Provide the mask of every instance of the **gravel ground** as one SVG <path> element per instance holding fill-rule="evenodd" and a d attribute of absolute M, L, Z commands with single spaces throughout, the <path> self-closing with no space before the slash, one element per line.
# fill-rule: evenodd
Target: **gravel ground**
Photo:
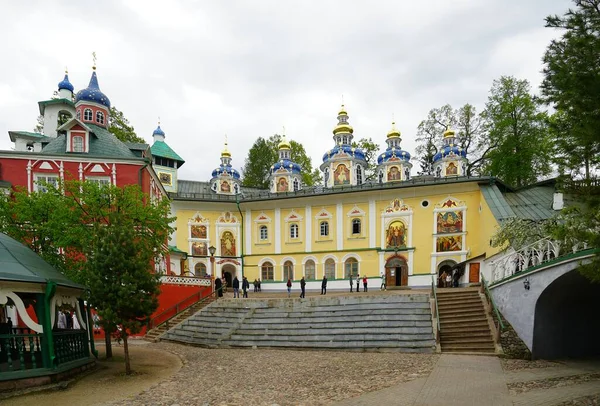
<path fill-rule="evenodd" d="M 600 374 L 596 373 L 587 373 L 589 374 L 584 374 L 546 379 L 512 383 L 508 384 L 508 387 L 511 395 L 517 395 L 532 390 L 545 389 L 568 386 L 583 383 L 583 382 L 598 381 L 598 386 L 600 391 Z"/>
<path fill-rule="evenodd" d="M 515 371 L 528 369 L 547 368 L 558 367 L 563 365 L 563 363 L 544 360 L 538 360 L 532 361 L 517 359 L 504 359 L 504 358 L 500 360 L 504 371 Z"/>
<path fill-rule="evenodd" d="M 574 400 L 561 403 L 556 405 L 557 406 L 599 406 L 600 404 L 600 394 L 597 394 L 597 395 L 582 397 Z"/>
<path fill-rule="evenodd" d="M 438 359 L 438 355 L 430 354 L 378 353 L 280 350 L 208 349 L 169 343 L 158 343 L 152 347 L 179 354 L 185 365 L 171 377 L 138 395 L 112 404 L 117 405 L 309 405 L 323 405 L 429 375 Z"/>

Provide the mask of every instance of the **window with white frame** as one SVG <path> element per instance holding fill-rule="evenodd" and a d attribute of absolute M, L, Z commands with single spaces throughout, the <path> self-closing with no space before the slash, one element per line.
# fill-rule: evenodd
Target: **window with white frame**
<path fill-rule="evenodd" d="M 77 110 L 76 115 L 76 117 L 79 121 L 81 118 L 81 110 Z"/>
<path fill-rule="evenodd" d="M 358 261 L 354 258 L 348 258 L 345 262 L 345 278 L 351 278 L 349 277 L 356 278 L 359 274 L 359 265 Z"/>
<path fill-rule="evenodd" d="M 291 224 L 290 225 L 290 238 L 293 239 L 297 239 L 299 236 L 299 228 L 298 224 L 294 223 L 293 223 Z"/>
<path fill-rule="evenodd" d="M 100 124 L 104 124 L 104 113 L 100 111 L 97 111 L 96 114 L 96 122 Z"/>
<path fill-rule="evenodd" d="M 267 241 L 268 239 L 268 227 L 265 225 L 261 225 L 259 228 L 259 237 L 261 241 Z"/>
<path fill-rule="evenodd" d="M 93 114 L 92 110 L 88 108 L 84 110 L 84 120 L 88 121 L 92 121 L 93 119 Z"/>
<path fill-rule="evenodd" d="M 330 258 L 325 261 L 324 267 L 324 271 L 325 275 L 328 279 L 335 279 L 336 264 L 334 259 Z"/>
<path fill-rule="evenodd" d="M 99 186 L 111 185 L 111 178 L 107 176 L 103 177 L 97 176 L 88 176 L 87 178 L 86 176 L 86 181 L 92 182 L 97 184 Z"/>
<path fill-rule="evenodd" d="M 294 266 L 292 262 L 287 260 L 284 264 L 283 269 L 283 280 L 286 281 L 289 279 L 294 281 Z"/>
<path fill-rule="evenodd" d="M 352 235 L 360 235 L 361 233 L 361 220 L 356 218 L 352 220 Z"/>
<path fill-rule="evenodd" d="M 197 263 L 194 268 L 196 278 L 197 277 L 205 277 L 207 274 L 207 268 L 205 264 L 203 263 Z"/>
<path fill-rule="evenodd" d="M 315 272 L 315 267 L 316 269 L 315 262 L 312 260 L 307 260 L 304 265 L 305 269 L 305 278 L 311 280 L 312 280 L 316 279 Z"/>
<path fill-rule="evenodd" d="M 363 183 L 363 179 L 362 168 L 360 165 L 357 165 L 356 169 L 357 185 L 361 185 Z"/>
<path fill-rule="evenodd" d="M 327 221 L 321 221 L 320 224 L 320 235 L 321 237 L 325 237 L 329 236 L 329 222 Z"/>
<path fill-rule="evenodd" d="M 270 262 L 266 262 L 262 264 L 261 269 L 261 278 L 263 281 L 266 280 L 273 280 L 274 278 L 273 264 Z"/>
<path fill-rule="evenodd" d="M 300 183 L 298 179 L 296 177 L 293 182 L 293 189 L 294 191 L 298 191 L 300 188 Z"/>
<path fill-rule="evenodd" d="M 81 136 L 76 136 L 72 137 L 72 152 L 84 152 L 84 138 Z"/>
<path fill-rule="evenodd" d="M 34 190 L 38 192 L 46 193 L 50 187 L 57 187 L 59 179 L 58 175 L 54 174 L 34 174 Z"/>

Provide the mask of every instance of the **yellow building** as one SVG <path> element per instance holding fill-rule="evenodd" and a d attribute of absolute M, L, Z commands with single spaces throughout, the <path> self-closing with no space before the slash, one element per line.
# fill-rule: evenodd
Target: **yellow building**
<path fill-rule="evenodd" d="M 444 272 L 455 275 L 461 285 L 479 281 L 487 259 L 499 251 L 489 245 L 500 219 L 515 215 L 503 194 L 514 192 L 490 177 L 466 177 L 466 152 L 457 146 L 454 131 L 448 130 L 444 135 L 444 142 L 434 160 L 434 176 L 410 177 L 410 154 L 400 148 L 400 132 L 393 126 L 387 137 L 387 149 L 378 157 L 377 180 L 371 183 L 364 182 L 365 157 L 361 150 L 352 147 L 353 128 L 348 124 L 348 116 L 342 105 L 334 132 L 334 147 L 325 153 L 321 167 L 324 177 L 324 186 L 305 188 L 301 183 L 301 167 L 290 160 L 290 144 L 284 139 L 279 146 L 279 161 L 272 166 L 269 191 L 241 187 L 239 174 L 231 165 L 232 158 L 226 144 L 221 156 L 221 165 L 214 171 L 210 182 L 179 180 L 176 193 L 171 193 L 173 212 L 177 218 L 171 244 L 188 256 L 173 255 L 171 268 L 176 273 L 202 276 L 208 273 L 225 278 L 229 283 L 233 277 L 246 276 L 250 282 L 260 278 L 263 289 L 283 289 L 288 278 L 297 281 L 304 276 L 310 288 L 318 288 L 324 275 L 328 280 L 328 289 L 349 289 L 349 278 L 366 275 L 369 279 L 369 287 L 379 288 L 382 278 L 391 286 L 428 286 Z M 216 249 L 212 263 L 209 249 L 212 245 Z"/>

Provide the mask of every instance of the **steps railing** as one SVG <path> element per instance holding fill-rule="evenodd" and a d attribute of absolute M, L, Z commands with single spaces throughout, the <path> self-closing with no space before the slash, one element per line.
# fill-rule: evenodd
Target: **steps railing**
<path fill-rule="evenodd" d="M 496 342 L 498 342 L 501 331 L 505 329 L 504 323 L 503 323 L 501 315 L 495 304 L 492 296 L 489 290 L 488 283 L 483 274 L 481 274 L 481 282 L 482 280 L 481 288 L 486 297 L 487 301 L 495 315 L 498 322 L 496 325 Z"/>
<path fill-rule="evenodd" d="M 215 290 L 202 298 L 203 291 L 197 292 L 158 314 L 149 321 L 148 327 L 148 331 L 155 328 L 164 323 L 167 323 L 171 319 L 192 306 L 203 302 L 217 294 L 222 287 Z"/>
<path fill-rule="evenodd" d="M 434 276 L 432 276 L 432 281 L 431 286 L 432 292 L 432 296 L 434 299 L 435 306 L 434 309 L 434 318 L 435 316 L 437 322 L 436 341 L 438 344 L 440 341 L 440 335 L 441 329 L 440 325 L 439 312 L 437 296 L 437 291 L 436 280 Z"/>

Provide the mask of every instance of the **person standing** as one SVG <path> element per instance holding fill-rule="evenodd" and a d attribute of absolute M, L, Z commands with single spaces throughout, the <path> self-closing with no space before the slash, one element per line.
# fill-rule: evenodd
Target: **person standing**
<path fill-rule="evenodd" d="M 353 290 L 353 278 L 351 274 L 349 278 L 350 287 L 350 291 L 352 294 Z"/>
<path fill-rule="evenodd" d="M 223 297 L 222 281 L 218 276 L 215 280 L 215 289 L 217 292 L 217 297 Z"/>
<path fill-rule="evenodd" d="M 304 276 L 303 276 L 300 281 L 301 291 L 300 298 L 305 298 L 305 290 L 306 282 Z"/>
<path fill-rule="evenodd" d="M 233 286 L 234 298 L 239 298 L 239 290 L 240 286 L 238 277 L 236 275 L 235 277 L 232 284 Z"/>
<path fill-rule="evenodd" d="M 386 287 L 386 276 L 384 272 L 382 272 L 381 275 L 381 283 L 380 290 L 384 291 L 387 290 Z"/>
<path fill-rule="evenodd" d="M 247 276 L 244 276 L 242 282 L 243 297 L 246 298 L 248 298 L 248 292 L 250 285 L 249 287 L 249 282 L 246 277 Z"/>
<path fill-rule="evenodd" d="M 64 312 L 59 310 L 58 315 L 57 328 L 60 329 L 66 329 L 66 317 L 64 313 Z"/>
<path fill-rule="evenodd" d="M 357 274 L 356 281 L 357 292 L 361 291 L 359 290 L 361 279 L 360 281 L 360 276 L 361 275 Z"/>
<path fill-rule="evenodd" d="M 254 291 L 256 294 L 258 291 L 258 282 L 256 278 L 255 279 L 253 283 Z"/>
<path fill-rule="evenodd" d="M 368 288 L 367 290 L 368 280 L 366 274 L 363 278 L 363 282 L 364 292 L 367 292 Z"/>
<path fill-rule="evenodd" d="M 286 283 L 288 293 L 288 297 L 292 296 L 291 295 L 291 291 L 292 283 L 290 278 L 288 278 L 287 285 Z"/>
<path fill-rule="evenodd" d="M 257 282 L 258 282 L 258 292 L 261 292 L 261 282 L 260 277 Z"/>
<path fill-rule="evenodd" d="M 322 281 L 321 292 L 321 294 L 324 295 L 326 295 L 327 282 L 327 278 L 325 274 Z"/>

